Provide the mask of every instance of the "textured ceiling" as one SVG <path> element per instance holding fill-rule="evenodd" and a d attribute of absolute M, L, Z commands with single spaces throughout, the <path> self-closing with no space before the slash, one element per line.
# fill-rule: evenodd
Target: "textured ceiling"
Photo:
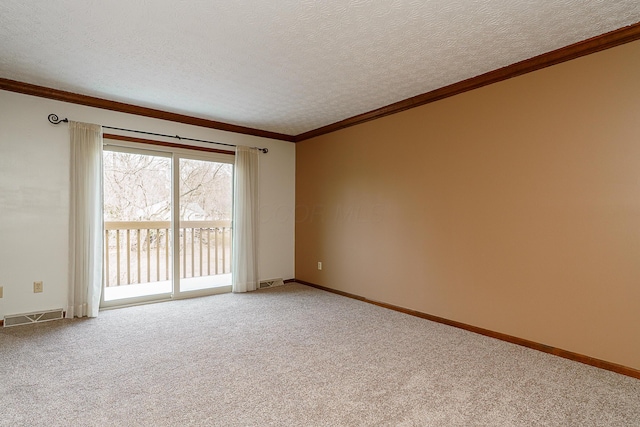
<path fill-rule="evenodd" d="M 276 0 L 270 1 L 230 0 L 83 0 L 1 0 L 0 5 L 0 77 L 98 97 L 260 129 L 294 135 L 317 128 L 532 57 L 640 21 L 640 0 L 377 0 Z"/>

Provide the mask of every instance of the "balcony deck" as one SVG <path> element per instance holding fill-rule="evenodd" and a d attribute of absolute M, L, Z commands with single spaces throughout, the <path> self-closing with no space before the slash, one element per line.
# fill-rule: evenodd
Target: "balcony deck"
<path fill-rule="evenodd" d="M 171 223 L 167 221 L 115 221 L 105 223 L 105 241 L 104 260 L 105 274 L 104 301 L 111 301 L 171 293 L 172 259 Z M 231 286 L 231 253 L 232 233 L 230 221 L 181 221 L 176 239 L 179 244 L 179 252 L 175 255 L 179 258 L 180 280 L 180 293 Z"/>
<path fill-rule="evenodd" d="M 170 294 L 172 291 L 171 282 L 167 280 L 145 283 L 139 283 L 127 285 L 105 287 L 104 292 L 104 300 L 109 301 L 121 299 L 127 299 L 162 294 Z M 180 279 L 181 292 L 185 292 L 224 287 L 232 285 L 232 280 L 231 273 L 212 276 L 185 278 Z"/>

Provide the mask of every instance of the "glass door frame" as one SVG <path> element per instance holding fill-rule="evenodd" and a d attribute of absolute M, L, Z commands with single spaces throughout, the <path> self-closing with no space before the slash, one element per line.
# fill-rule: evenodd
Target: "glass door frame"
<path fill-rule="evenodd" d="M 105 283 L 104 272 L 100 302 L 100 309 L 106 309 L 123 307 L 142 304 L 211 295 L 232 292 L 232 285 L 187 291 L 180 290 L 180 242 L 178 237 L 180 229 L 180 199 L 179 194 L 180 174 L 179 163 L 181 158 L 231 164 L 235 176 L 235 159 L 233 155 L 221 153 L 199 151 L 176 147 L 109 139 L 105 138 L 103 145 L 104 151 L 125 152 L 136 154 L 152 155 L 171 159 L 171 232 L 170 245 L 172 249 L 171 260 L 172 291 L 167 293 L 105 301 L 104 296 Z M 232 188 L 232 198 L 235 198 L 235 189 Z"/>
<path fill-rule="evenodd" d="M 232 285 L 223 286 L 203 289 L 183 291 L 181 287 L 180 272 L 181 274 L 180 261 L 180 242 L 178 237 L 180 228 L 180 166 L 179 164 L 181 159 L 195 160 L 231 164 L 233 169 L 232 177 L 235 175 L 234 156 L 224 154 L 195 152 L 188 150 L 181 150 L 174 153 L 172 166 L 173 180 L 172 190 L 173 198 L 172 203 L 173 209 L 172 214 L 172 226 L 174 231 L 173 248 L 174 257 L 173 262 L 173 290 L 172 299 L 180 299 L 224 293 L 232 292 Z M 234 205 L 233 200 L 235 196 L 233 185 L 234 180 L 232 178 L 232 206 Z M 186 258 L 186 248 L 184 248 L 185 252 Z M 233 265 L 233 258 L 231 262 Z"/>

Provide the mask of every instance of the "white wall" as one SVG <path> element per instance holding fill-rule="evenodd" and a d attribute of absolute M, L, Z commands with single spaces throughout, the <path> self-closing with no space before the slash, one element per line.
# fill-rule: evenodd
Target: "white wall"
<path fill-rule="evenodd" d="M 5 315 L 66 307 L 68 279 L 69 154 L 68 129 L 65 124 L 54 126 L 47 121 L 48 114 L 53 113 L 73 120 L 223 142 L 269 148 L 269 153 L 261 156 L 260 186 L 261 222 L 259 241 L 261 279 L 279 278 L 294 278 L 295 144 L 287 142 L 226 132 L 82 106 L 4 91 L 0 91 L 0 286 L 4 286 L 4 298 L 0 299 L 0 319 Z M 33 294 L 33 281 L 44 281 L 44 293 Z"/>

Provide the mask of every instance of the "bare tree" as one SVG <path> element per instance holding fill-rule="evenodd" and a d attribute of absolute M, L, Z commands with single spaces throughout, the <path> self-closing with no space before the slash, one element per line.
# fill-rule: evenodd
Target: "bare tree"
<path fill-rule="evenodd" d="M 129 153 L 105 151 L 104 158 L 104 205 L 105 221 L 170 221 L 171 197 L 171 162 L 169 158 Z M 180 217 L 185 220 L 191 219 L 210 220 L 230 220 L 232 209 L 231 193 L 232 189 L 233 169 L 230 164 L 188 159 L 180 159 Z"/>

